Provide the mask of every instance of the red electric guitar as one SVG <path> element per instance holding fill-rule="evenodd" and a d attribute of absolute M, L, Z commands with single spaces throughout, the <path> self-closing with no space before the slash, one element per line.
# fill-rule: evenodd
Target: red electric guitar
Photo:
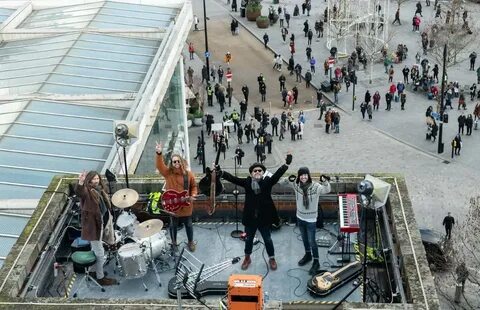
<path fill-rule="evenodd" d="M 166 211 L 171 212 L 175 212 L 182 208 L 190 205 L 190 202 L 188 196 L 188 191 L 176 192 L 178 191 L 172 190 L 167 190 L 162 194 L 161 199 L 162 206 Z"/>

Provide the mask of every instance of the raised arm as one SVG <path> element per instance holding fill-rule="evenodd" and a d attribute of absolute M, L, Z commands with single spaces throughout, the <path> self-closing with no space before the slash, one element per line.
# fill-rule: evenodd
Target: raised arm
<path fill-rule="evenodd" d="M 87 173 L 88 172 L 84 171 L 83 172 L 79 174 L 79 176 L 77 184 L 75 186 L 74 190 L 77 196 L 78 196 L 83 199 L 86 197 L 87 193 L 87 189 L 85 185 L 84 184 Z"/>
<path fill-rule="evenodd" d="M 286 155 L 285 164 L 278 168 L 271 178 L 271 184 L 273 185 L 277 183 L 283 175 L 288 169 L 288 168 L 291 163 L 293 158 L 291 154 L 288 154 Z"/>
<path fill-rule="evenodd" d="M 164 159 L 162 153 L 162 144 L 157 142 L 156 145 L 155 149 L 156 153 L 156 167 L 159 171 L 162 176 L 166 177 L 168 174 L 169 170 L 164 161 Z"/>
<path fill-rule="evenodd" d="M 242 178 L 236 177 L 225 171 L 222 171 L 222 178 L 232 183 L 245 188 L 247 178 Z"/>

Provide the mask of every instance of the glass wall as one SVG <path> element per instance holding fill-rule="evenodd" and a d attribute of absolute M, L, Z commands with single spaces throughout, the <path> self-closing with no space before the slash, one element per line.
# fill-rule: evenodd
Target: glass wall
<path fill-rule="evenodd" d="M 169 85 L 150 134 L 135 172 L 137 174 L 150 174 L 155 172 L 155 165 L 154 158 L 156 141 L 162 143 L 163 147 L 163 153 L 169 163 L 172 154 L 179 154 L 188 160 L 187 143 L 188 132 L 184 125 L 185 123 L 185 104 L 183 101 L 183 76 L 180 61 L 176 67 L 175 71 Z"/>

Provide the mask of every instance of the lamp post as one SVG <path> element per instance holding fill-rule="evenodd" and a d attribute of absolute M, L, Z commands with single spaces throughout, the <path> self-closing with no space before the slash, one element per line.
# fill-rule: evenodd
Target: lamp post
<path fill-rule="evenodd" d="M 355 89 L 357 81 L 356 73 L 355 71 L 351 71 L 350 74 L 350 80 L 353 85 L 352 100 L 352 111 L 354 111 L 354 107 L 356 99 L 355 93 Z"/>
<path fill-rule="evenodd" d="M 445 43 L 443 53 L 443 67 L 442 78 L 440 106 L 440 117 L 439 132 L 438 147 L 437 151 L 439 154 L 443 153 L 444 149 L 444 144 L 442 141 L 443 130 L 444 110 L 444 96 L 445 90 L 446 66 L 447 46 Z"/>
<path fill-rule="evenodd" d="M 207 73 L 207 84 L 210 80 L 210 76 L 209 59 L 210 56 L 208 46 L 208 39 L 207 22 L 206 9 L 206 5 L 205 0 L 203 0 L 203 9 L 204 25 L 205 45 L 205 54 Z"/>

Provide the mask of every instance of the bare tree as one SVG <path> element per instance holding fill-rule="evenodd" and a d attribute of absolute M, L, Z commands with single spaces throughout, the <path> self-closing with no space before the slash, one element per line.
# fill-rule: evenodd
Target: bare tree
<path fill-rule="evenodd" d="M 462 18 L 464 11 L 462 4 L 463 0 L 452 0 L 451 2 L 443 4 L 443 10 L 442 17 L 437 17 L 429 26 L 427 31 L 430 41 L 430 52 L 432 57 L 439 63 L 443 63 L 443 55 L 444 45 L 447 44 L 447 59 L 446 66 L 449 67 L 454 65 L 466 59 L 470 53 L 469 49 L 474 41 L 476 32 L 474 27 L 476 25 L 469 25 L 469 20 Z"/>
<path fill-rule="evenodd" d="M 435 275 L 436 288 L 443 301 L 453 309 L 480 309 L 480 301 L 477 296 L 480 296 L 480 274 L 479 270 L 480 262 L 480 231 L 478 228 L 480 224 L 480 196 L 470 198 L 470 204 L 468 213 L 464 222 L 456 224 L 452 236 L 452 240 L 447 243 L 447 248 L 450 249 L 447 253 L 451 266 L 447 272 L 443 273 L 439 273 Z M 464 261 L 469 273 L 465 286 L 465 290 L 460 304 L 454 303 L 454 290 L 448 290 L 448 286 L 454 287 L 457 277 L 454 268 Z"/>

